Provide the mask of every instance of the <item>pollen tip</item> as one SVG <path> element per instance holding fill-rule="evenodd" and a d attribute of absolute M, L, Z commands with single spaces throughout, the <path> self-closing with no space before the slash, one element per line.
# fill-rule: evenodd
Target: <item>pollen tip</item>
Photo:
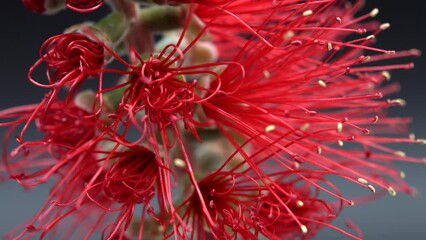
<path fill-rule="evenodd" d="M 388 191 L 391 196 L 396 196 L 396 191 L 392 188 L 394 187 L 390 187 L 389 186 Z"/>
<path fill-rule="evenodd" d="M 396 151 L 394 154 L 397 156 L 402 157 L 406 157 L 406 156 L 405 152 L 401 151 Z"/>
<path fill-rule="evenodd" d="M 337 128 L 336 129 L 337 133 L 341 133 L 343 130 L 343 123 L 339 122 L 337 124 Z"/>
<path fill-rule="evenodd" d="M 300 200 L 298 200 L 297 199 L 296 204 L 298 207 L 303 207 L 304 206 L 304 202 Z"/>
<path fill-rule="evenodd" d="M 375 193 L 376 191 L 375 187 L 371 185 L 366 186 L 369 188 L 371 192 Z"/>
<path fill-rule="evenodd" d="M 390 72 L 386 71 L 383 71 L 382 74 L 382 75 L 388 82 L 391 78 L 391 76 Z"/>
<path fill-rule="evenodd" d="M 393 104 L 401 106 L 406 106 L 406 101 L 404 99 L 398 98 L 399 99 L 394 99 L 390 100 L 390 103 Z"/>
<path fill-rule="evenodd" d="M 401 179 L 405 179 L 406 177 L 406 175 L 404 171 L 400 171 L 400 177 Z"/>
<path fill-rule="evenodd" d="M 317 148 L 317 154 L 320 155 L 322 154 L 322 149 L 319 145 Z"/>
<path fill-rule="evenodd" d="M 265 132 L 269 132 L 268 133 L 273 131 L 277 128 L 276 127 L 275 125 L 267 125 L 269 126 L 265 127 Z"/>
<path fill-rule="evenodd" d="M 305 131 L 309 129 L 310 125 L 309 123 L 304 123 L 306 124 L 303 124 L 300 128 L 301 131 Z"/>
<path fill-rule="evenodd" d="M 362 184 L 368 184 L 368 181 L 366 179 L 362 178 L 358 178 L 358 182 Z"/>
<path fill-rule="evenodd" d="M 313 14 L 313 11 L 311 10 L 307 10 L 305 11 L 301 14 L 305 17 L 309 16 Z"/>
<path fill-rule="evenodd" d="M 366 37 L 366 40 L 371 40 L 375 39 L 375 35 L 370 35 Z"/>
<path fill-rule="evenodd" d="M 269 71 L 268 70 L 264 70 L 263 73 L 264 78 L 266 78 L 267 79 L 271 77 L 269 76 L 271 76 Z"/>
<path fill-rule="evenodd" d="M 307 226 L 302 224 L 303 225 L 300 225 L 301 230 L 303 234 L 307 234 L 308 233 L 308 229 Z"/>
<path fill-rule="evenodd" d="M 185 161 L 179 158 L 175 158 L 173 162 L 176 167 L 181 168 L 185 168 L 186 166 L 186 165 Z"/>
<path fill-rule="evenodd" d="M 364 56 L 362 60 L 362 63 L 364 63 L 368 62 L 371 58 L 370 56 Z"/>
<path fill-rule="evenodd" d="M 374 18 L 375 17 L 379 14 L 379 9 L 378 8 L 374 8 L 370 13 L 370 16 Z"/>
<path fill-rule="evenodd" d="M 333 50 L 333 46 L 332 43 L 328 42 L 330 43 L 327 43 L 327 49 L 328 51 L 332 51 Z"/>
<path fill-rule="evenodd" d="M 380 118 L 376 115 L 373 119 L 372 123 L 373 121 L 373 123 L 377 123 L 379 119 Z"/>
<path fill-rule="evenodd" d="M 386 30 L 387 29 L 391 26 L 390 23 L 384 23 L 380 25 L 380 29 L 382 30 Z"/>
<path fill-rule="evenodd" d="M 327 85 L 326 82 L 322 80 L 318 80 L 318 85 L 324 88 L 328 86 Z"/>
<path fill-rule="evenodd" d="M 284 40 L 288 40 L 292 38 L 295 34 L 293 31 L 288 31 L 283 35 L 283 38 Z"/>

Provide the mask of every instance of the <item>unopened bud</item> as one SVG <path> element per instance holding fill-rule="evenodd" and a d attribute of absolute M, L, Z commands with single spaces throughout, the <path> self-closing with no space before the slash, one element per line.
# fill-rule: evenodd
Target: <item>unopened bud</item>
<path fill-rule="evenodd" d="M 36 13 L 50 15 L 54 14 L 65 8 L 65 0 L 22 0 L 22 2 L 26 8 Z"/>

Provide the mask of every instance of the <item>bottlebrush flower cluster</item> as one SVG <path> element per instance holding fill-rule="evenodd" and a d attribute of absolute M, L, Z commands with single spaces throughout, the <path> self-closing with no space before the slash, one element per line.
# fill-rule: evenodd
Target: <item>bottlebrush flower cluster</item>
<path fill-rule="evenodd" d="M 26 188 L 32 188 L 47 182 L 54 184 L 45 203 L 34 217 L 7 234 L 6 238 L 27 239 L 39 238 L 86 239 L 93 235 L 109 239 L 310 239 L 324 227 L 335 230 L 351 238 L 362 239 L 362 233 L 351 223 L 346 230 L 333 226 L 333 221 L 345 207 L 378 199 L 384 192 L 414 194 L 414 190 L 403 180 L 405 174 L 392 167 L 394 162 L 422 163 L 422 159 L 407 157 L 404 152 L 390 147 L 396 143 L 425 143 L 425 140 L 405 136 L 410 119 L 387 116 L 386 108 L 405 105 L 402 99 L 386 99 L 388 95 L 398 92 L 399 84 L 390 82 L 390 70 L 413 68 L 413 64 L 401 58 L 420 55 L 418 50 L 396 51 L 379 49 L 372 46 L 377 36 L 391 25 L 372 20 L 378 13 L 377 8 L 364 15 L 358 15 L 364 1 L 322 0 L 220 0 L 190 1 L 110 0 L 111 14 L 95 23 L 84 23 L 67 28 L 64 33 L 47 39 L 40 49 L 40 57 L 29 70 L 28 77 L 32 84 L 47 91 L 39 103 L 16 107 L 0 111 L 1 127 L 5 128 L 1 169 L 6 175 Z M 73 11 L 86 12 L 98 9 L 105 1 L 76 1 L 22 0 L 26 7 L 37 13 L 53 13 L 65 6 Z M 335 186 L 336 178 L 365 188 L 367 195 L 354 197 Z M 401 64 L 386 65 L 386 59 L 401 59 Z"/>

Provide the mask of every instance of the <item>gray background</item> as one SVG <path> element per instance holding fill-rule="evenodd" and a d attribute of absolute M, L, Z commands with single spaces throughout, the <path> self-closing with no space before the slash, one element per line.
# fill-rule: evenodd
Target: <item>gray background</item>
<path fill-rule="evenodd" d="M 61 33 L 64 27 L 90 19 L 95 20 L 100 18 L 108 10 L 104 7 L 96 13 L 82 14 L 66 11 L 52 17 L 40 16 L 27 11 L 21 4 L 20 0 L 10 0 L 1 2 L 0 27 L 0 82 L 0 109 L 13 106 L 36 102 L 40 100 L 44 91 L 31 85 L 26 79 L 27 68 L 37 59 L 39 47 L 47 37 Z M 415 198 L 399 195 L 395 197 L 388 197 L 378 202 L 369 205 L 355 206 L 346 210 L 340 219 L 349 218 L 359 225 L 365 234 L 365 239 L 386 239 L 390 240 L 407 239 L 426 239 L 426 166 L 402 164 L 400 166 L 407 174 L 407 181 L 420 190 L 420 196 Z M 372 0 L 367 3 L 367 10 L 377 6 L 381 11 L 377 18 L 384 22 L 391 22 L 392 28 L 379 36 L 377 46 L 387 49 L 394 49 L 398 50 L 414 48 L 418 48 L 426 52 L 426 15 L 424 11 L 423 1 L 415 0 L 395 1 L 376 1 Z M 400 81 L 402 85 L 402 91 L 398 96 L 407 100 L 408 104 L 404 109 L 392 110 L 396 114 L 414 117 L 414 122 L 411 126 L 411 131 L 416 133 L 417 137 L 426 138 L 426 106 L 426 57 L 415 59 L 416 67 L 413 71 L 399 71 L 393 73 L 393 80 Z M 24 192 L 16 183 L 7 183 L 0 186 L 0 234 L 4 233 L 33 214 L 42 203 L 48 192 L 47 187 L 42 187 L 30 192 Z M 426 157 L 426 146 L 404 146 L 403 148 L 409 155 L 419 157 Z M 345 239 L 342 235 L 326 230 L 319 235 L 316 239 Z M 350 186 L 343 185 L 349 191 L 366 191 Z M 342 220 L 336 223 L 341 224 Z"/>

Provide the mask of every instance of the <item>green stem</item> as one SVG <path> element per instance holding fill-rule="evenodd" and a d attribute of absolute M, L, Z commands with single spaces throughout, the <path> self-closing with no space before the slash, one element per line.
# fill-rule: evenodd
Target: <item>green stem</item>
<path fill-rule="evenodd" d="M 127 21 L 123 13 L 117 12 L 113 12 L 105 17 L 95 24 L 95 28 L 96 27 L 105 32 L 110 38 L 114 45 L 117 45 L 123 37 L 123 35 L 125 32 L 127 28 Z"/>
<path fill-rule="evenodd" d="M 152 31 L 164 31 L 176 29 L 182 27 L 182 16 L 183 10 L 181 7 L 165 6 L 154 6 L 147 8 L 141 9 L 139 13 L 139 19 L 146 27 Z"/>

